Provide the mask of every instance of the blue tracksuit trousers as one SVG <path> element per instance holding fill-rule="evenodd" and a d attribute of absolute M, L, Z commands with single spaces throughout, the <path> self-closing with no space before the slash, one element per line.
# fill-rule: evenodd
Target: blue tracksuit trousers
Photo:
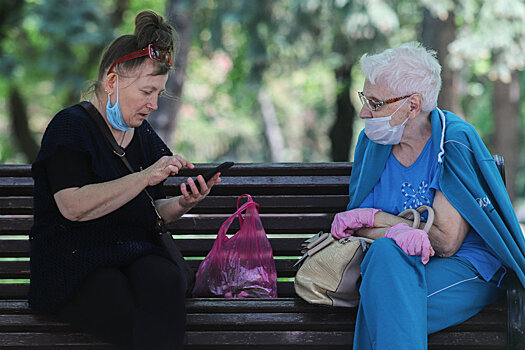
<path fill-rule="evenodd" d="M 463 322 L 477 313 L 485 306 L 496 301 L 504 295 L 504 289 L 498 288 L 496 284 L 483 280 L 468 260 L 458 257 L 442 258 L 432 257 L 427 265 L 423 265 L 419 256 L 407 256 L 392 239 L 384 238 L 375 241 L 371 246 L 361 266 L 363 280 L 360 289 L 361 298 L 358 313 L 353 350 L 382 350 L 386 349 L 399 350 L 418 350 L 427 349 L 427 335 Z"/>

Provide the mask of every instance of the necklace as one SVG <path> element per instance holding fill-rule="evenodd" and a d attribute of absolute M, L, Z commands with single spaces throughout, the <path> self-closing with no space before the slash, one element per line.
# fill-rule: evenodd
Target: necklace
<path fill-rule="evenodd" d="M 124 140 L 126 132 L 125 130 L 123 133 L 123 134 L 120 144 L 121 148 L 122 147 Z"/>

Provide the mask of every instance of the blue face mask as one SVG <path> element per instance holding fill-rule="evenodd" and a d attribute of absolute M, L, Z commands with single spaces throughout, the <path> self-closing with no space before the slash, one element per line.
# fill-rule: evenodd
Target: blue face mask
<path fill-rule="evenodd" d="M 111 106 L 110 95 L 108 92 L 108 101 L 106 107 L 106 116 L 110 124 L 114 129 L 122 131 L 127 131 L 133 129 L 127 125 L 123 119 L 119 104 L 118 79 L 118 74 L 117 76 L 117 100 L 114 106 Z"/>

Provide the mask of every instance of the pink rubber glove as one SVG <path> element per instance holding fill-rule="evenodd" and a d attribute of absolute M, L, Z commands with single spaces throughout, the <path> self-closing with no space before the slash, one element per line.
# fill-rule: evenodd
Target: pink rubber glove
<path fill-rule="evenodd" d="M 424 264 L 428 263 L 430 256 L 434 256 L 435 253 L 431 245 L 426 232 L 420 229 L 411 228 L 407 223 L 401 223 L 396 225 L 395 225 L 386 231 L 385 237 L 393 239 L 396 243 L 407 255 L 414 256 L 421 256 L 423 265 Z"/>
<path fill-rule="evenodd" d="M 351 210 L 339 213 L 336 214 L 333 221 L 331 225 L 331 234 L 335 237 L 339 239 L 349 236 L 353 234 L 355 230 L 365 227 L 369 228 L 374 226 L 374 218 L 376 213 L 382 210 L 379 209 L 367 208 L 357 208 Z"/>

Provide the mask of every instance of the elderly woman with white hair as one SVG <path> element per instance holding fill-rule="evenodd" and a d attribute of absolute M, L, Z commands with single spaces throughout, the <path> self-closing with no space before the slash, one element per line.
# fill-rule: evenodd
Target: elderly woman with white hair
<path fill-rule="evenodd" d="M 441 84 L 441 68 L 433 52 L 413 41 L 375 55 L 365 54 L 360 61 L 365 77 L 364 90 L 358 94 L 363 104 L 359 117 L 365 120 L 365 128 L 358 139 L 350 182 L 350 201 L 346 211 L 336 215 L 332 224 L 332 235 L 339 238 L 352 235 L 375 239 L 361 266 L 360 302 L 354 339 L 354 349 L 427 349 L 427 335 L 466 320 L 503 295 L 506 279 L 518 277 L 525 286 L 525 242 L 503 182 L 491 155 L 472 126 L 452 113 L 437 108 L 437 99 Z M 399 212 L 424 205 L 432 207 L 435 213 L 433 226 L 428 232 L 408 225 L 406 220 L 396 217 Z"/>

